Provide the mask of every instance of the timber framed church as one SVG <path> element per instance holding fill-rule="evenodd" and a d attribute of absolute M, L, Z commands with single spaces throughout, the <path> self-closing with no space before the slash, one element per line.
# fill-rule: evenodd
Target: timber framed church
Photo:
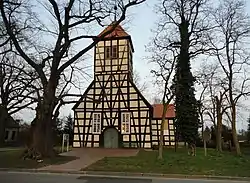
<path fill-rule="evenodd" d="M 134 50 L 132 40 L 130 34 L 129 36 L 119 24 L 112 33 L 106 35 L 104 39 L 100 40 L 94 49 L 94 79 L 84 93 L 80 100 L 73 106 L 74 114 L 74 138 L 73 147 L 93 147 L 116 148 L 126 147 L 141 148 L 151 148 L 159 143 L 160 135 L 161 117 L 163 109 L 163 104 L 157 104 L 151 105 L 144 97 L 133 82 L 133 54 Z M 164 145 L 169 146 L 173 146 L 175 141 L 174 136 L 174 131 L 173 122 L 175 115 L 174 107 L 171 103 L 168 108 L 164 125 Z M 100 36 L 111 28 L 112 24 L 98 34 Z"/>

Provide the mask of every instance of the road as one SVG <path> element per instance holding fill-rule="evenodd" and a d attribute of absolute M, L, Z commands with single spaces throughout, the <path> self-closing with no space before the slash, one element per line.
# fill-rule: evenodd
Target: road
<path fill-rule="evenodd" d="M 96 176 L 89 176 L 85 176 L 70 174 L 56 174 L 40 173 L 36 173 L 14 172 L 0 172 L 0 183 L 218 183 L 242 183 L 239 181 L 226 181 L 204 180 L 197 180 L 175 179 L 152 179 L 130 178 L 126 178 L 108 177 L 104 178 Z"/>

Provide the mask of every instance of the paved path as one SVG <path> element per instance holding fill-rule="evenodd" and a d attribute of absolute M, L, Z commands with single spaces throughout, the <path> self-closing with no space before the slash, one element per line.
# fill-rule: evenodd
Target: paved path
<path fill-rule="evenodd" d="M 86 177 L 88 176 L 83 177 L 80 175 L 58 174 L 32 173 L 4 172 L 0 172 L 0 182 L 3 183 L 242 183 L 244 182 L 236 181 L 220 181 L 212 180 L 214 181 L 206 180 L 196 180 L 174 179 L 166 179 L 140 178 L 128 177 L 130 178 L 118 177 L 105 177 L 107 178 L 94 176 L 95 177 Z"/>
<path fill-rule="evenodd" d="M 40 168 L 40 170 L 44 170 L 63 171 L 79 171 L 79 170 L 88 166 L 105 157 L 123 157 L 134 156 L 140 151 L 137 149 L 112 149 L 94 148 L 76 148 L 69 152 L 63 153 L 61 155 L 78 157 L 79 159 L 74 160 L 60 165 L 52 165 Z"/>
<path fill-rule="evenodd" d="M 21 147 L 2 147 L 0 148 L 0 152 L 3 151 L 1 152 L 6 151 L 19 150 L 23 148 Z"/>

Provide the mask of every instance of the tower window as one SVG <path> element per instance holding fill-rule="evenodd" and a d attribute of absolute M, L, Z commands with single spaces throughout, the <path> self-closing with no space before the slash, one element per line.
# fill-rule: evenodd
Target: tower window
<path fill-rule="evenodd" d="M 114 59 L 118 57 L 118 52 L 117 45 L 113 45 L 115 46 L 110 47 L 112 46 L 106 46 L 105 49 L 105 55 L 106 59 L 110 59 L 113 58 Z"/>

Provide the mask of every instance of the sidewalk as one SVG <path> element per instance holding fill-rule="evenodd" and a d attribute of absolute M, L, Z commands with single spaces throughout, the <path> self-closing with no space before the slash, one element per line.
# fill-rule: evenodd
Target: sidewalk
<path fill-rule="evenodd" d="M 57 171 L 67 171 L 65 172 L 79 171 L 83 168 L 85 168 L 90 165 L 101 159 L 105 157 L 115 157 L 134 156 L 140 151 L 136 149 L 112 149 L 92 148 L 76 148 L 78 149 L 74 149 L 71 151 L 63 153 L 60 155 L 67 156 L 74 156 L 78 158 L 78 159 L 68 162 L 64 164 L 56 165 L 51 165 L 44 167 L 38 169 L 38 170 Z"/>
<path fill-rule="evenodd" d="M 21 147 L 1 147 L 0 149 L 0 153 L 2 151 L 10 151 L 22 149 Z"/>

